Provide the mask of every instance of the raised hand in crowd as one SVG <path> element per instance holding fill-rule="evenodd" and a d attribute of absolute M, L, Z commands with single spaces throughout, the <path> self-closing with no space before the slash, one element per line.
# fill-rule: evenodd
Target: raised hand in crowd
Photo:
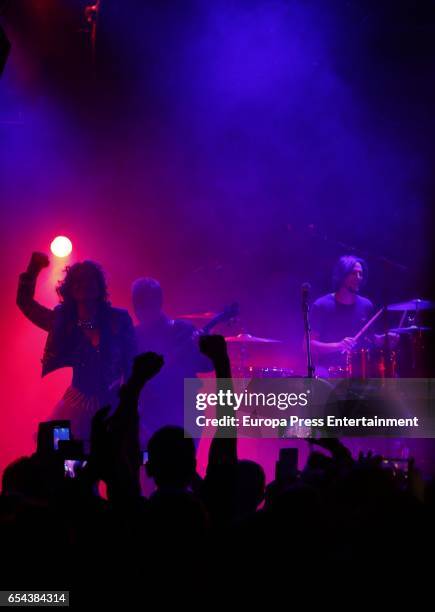
<path fill-rule="evenodd" d="M 224 427 L 218 427 L 210 446 L 206 475 L 202 488 L 202 496 L 215 524 L 227 524 L 235 518 L 237 511 L 237 432 L 236 428 Z M 231 368 L 225 339 L 219 335 L 207 335 L 201 337 L 199 346 L 202 353 L 212 361 L 215 371 L 217 382 L 217 391 L 232 391 Z M 233 407 L 218 404 L 216 408 L 216 416 L 219 418 L 223 416 L 233 416 Z"/>
<path fill-rule="evenodd" d="M 332 457 L 336 462 L 348 464 L 352 464 L 353 460 L 352 455 L 348 448 L 339 440 L 339 438 L 332 437 L 330 438 L 312 438 L 307 441 L 314 445 L 316 445 L 330 452 Z"/>
<path fill-rule="evenodd" d="M 224 337 L 220 335 L 205 335 L 200 337 L 199 346 L 201 353 L 211 360 L 215 369 L 216 375 L 217 378 L 226 379 L 231 379 L 231 371 L 230 362 L 228 354 L 226 342 Z"/>
<path fill-rule="evenodd" d="M 139 440 L 139 424 L 138 403 L 139 395 L 144 385 L 160 371 L 164 363 L 163 357 L 151 352 L 136 356 L 134 361 L 131 375 L 128 381 L 120 388 L 120 401 L 113 415 L 109 415 L 109 407 L 101 408 L 94 417 L 92 425 L 91 442 L 90 468 L 94 473 L 95 477 L 104 480 L 108 486 L 108 492 L 111 499 L 123 500 L 127 501 L 140 496 L 139 473 L 141 463 Z"/>

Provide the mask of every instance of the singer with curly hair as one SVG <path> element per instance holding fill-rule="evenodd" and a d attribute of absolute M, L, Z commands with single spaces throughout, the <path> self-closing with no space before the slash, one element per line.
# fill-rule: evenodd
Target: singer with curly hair
<path fill-rule="evenodd" d="M 72 384 L 54 410 L 53 419 L 70 419 L 74 434 L 85 440 L 89 439 L 91 419 L 100 406 L 115 403 L 120 384 L 128 376 L 135 350 L 135 339 L 132 321 L 127 311 L 110 305 L 104 272 L 99 264 L 88 260 L 65 267 L 65 277 L 58 283 L 57 292 L 60 302 L 53 310 L 42 305 L 34 299 L 37 279 L 42 269 L 49 265 L 48 256 L 42 253 L 33 253 L 26 272 L 20 274 L 17 295 L 17 306 L 30 321 L 48 333 L 42 361 L 42 376 L 63 367 L 72 367 Z"/>

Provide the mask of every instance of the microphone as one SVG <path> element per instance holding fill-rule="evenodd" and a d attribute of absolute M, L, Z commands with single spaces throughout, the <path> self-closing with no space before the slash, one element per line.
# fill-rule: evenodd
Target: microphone
<path fill-rule="evenodd" d="M 301 287 L 302 297 L 304 299 L 308 299 L 309 294 L 311 290 L 311 284 L 308 282 L 304 282 Z"/>
<path fill-rule="evenodd" d="M 304 282 L 301 287 L 302 301 L 302 307 L 303 311 L 307 311 L 308 309 L 308 300 L 309 294 L 311 290 L 311 286 L 309 282 Z"/>

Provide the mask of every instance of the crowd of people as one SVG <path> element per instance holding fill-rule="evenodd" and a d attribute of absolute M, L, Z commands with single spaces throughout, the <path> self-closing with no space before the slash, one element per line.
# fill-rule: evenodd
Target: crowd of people
<path fill-rule="evenodd" d="M 2 543 L 3 583 L 13 589 L 68 589 L 78 600 L 80 592 L 99 598 L 143 594 L 155 589 L 154 577 L 163 577 L 170 586 L 179 578 L 198 582 L 212 571 L 212 561 L 231 558 L 233 568 L 261 568 L 278 547 L 286 554 L 288 568 L 300 566 L 316 557 L 321 563 L 362 562 L 377 559 L 416 559 L 432 539 L 431 515 L 435 501 L 433 482 L 425 482 L 412 462 L 406 475 L 385 468 L 380 457 L 368 455 L 355 458 L 338 439 L 318 440 L 319 448 L 312 451 L 303 470 L 278 477 L 267 485 L 263 468 L 253 461 L 237 459 L 237 436 L 212 438 L 205 477 L 197 475 L 195 442 L 181 427 L 168 425 L 155 432 L 149 442 L 145 468 L 156 489 L 147 499 L 141 494 L 140 473 L 142 462 L 139 440 L 138 400 L 142 389 L 164 366 L 163 357 L 149 351 L 136 357 L 129 380 L 121 387 L 118 407 L 111 413 L 108 407 L 100 409 L 93 418 L 90 455 L 75 478 L 66 478 L 57 453 L 36 451 L 32 456 L 18 458 L 4 470 L 0 503 L 0 539 Z M 200 351 L 213 362 L 218 385 L 231 385 L 231 368 L 224 337 L 210 334 L 200 339 Z M 101 495 L 101 482 L 106 484 L 106 495 Z"/>

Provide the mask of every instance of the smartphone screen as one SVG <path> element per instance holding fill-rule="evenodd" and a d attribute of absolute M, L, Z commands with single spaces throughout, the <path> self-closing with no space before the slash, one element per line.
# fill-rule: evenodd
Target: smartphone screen
<path fill-rule="evenodd" d="M 143 466 L 144 465 L 148 462 L 148 451 L 143 451 L 142 462 Z"/>
<path fill-rule="evenodd" d="M 64 474 L 66 478 L 70 478 L 72 479 L 76 478 L 81 469 L 86 466 L 87 462 L 86 460 L 78 459 L 65 459 L 64 462 Z"/>
<path fill-rule="evenodd" d="M 53 429 L 53 448 L 54 450 L 58 450 L 59 446 L 59 441 L 62 440 L 70 440 L 70 429 L 67 427 L 56 427 L 54 428 Z"/>

